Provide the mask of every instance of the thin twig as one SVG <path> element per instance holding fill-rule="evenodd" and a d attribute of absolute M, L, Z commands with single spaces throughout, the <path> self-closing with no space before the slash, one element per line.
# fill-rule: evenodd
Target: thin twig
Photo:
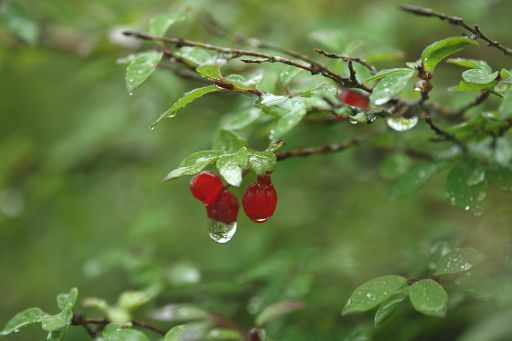
<path fill-rule="evenodd" d="M 467 149 L 466 145 L 460 141 L 453 135 L 445 131 L 436 125 L 433 121 L 430 115 L 427 114 L 425 117 L 425 122 L 429 125 L 430 129 L 434 131 L 442 140 L 450 141 L 461 147 L 462 150 L 466 151 Z"/>
<path fill-rule="evenodd" d="M 321 49 L 315 48 L 314 51 L 329 58 L 338 59 L 340 59 L 347 62 L 351 61 L 356 62 L 362 65 L 372 72 L 372 74 L 376 73 L 377 71 L 376 67 L 370 64 L 365 60 L 361 58 L 339 54 L 325 51 Z"/>
<path fill-rule="evenodd" d="M 436 17 L 442 20 L 447 20 L 450 24 L 462 27 L 468 31 L 472 34 L 471 39 L 480 39 L 486 42 L 490 46 L 495 48 L 501 51 L 506 55 L 512 57 L 512 49 L 509 48 L 483 34 L 478 26 L 470 26 L 464 22 L 463 18 L 455 16 L 447 15 L 447 14 L 434 11 L 432 9 L 418 6 L 414 6 L 402 4 L 401 9 L 407 12 L 412 13 L 416 15 L 430 17 Z"/>
<path fill-rule="evenodd" d="M 367 134 L 367 135 L 360 136 L 350 140 L 339 143 L 320 146 L 300 148 L 276 153 L 277 160 L 280 161 L 293 157 L 303 157 L 312 155 L 317 154 L 324 154 L 338 152 L 343 151 L 352 146 L 359 144 L 368 139 L 372 135 Z"/>
<path fill-rule="evenodd" d="M 197 47 L 231 55 L 235 57 L 246 56 L 260 58 L 256 60 L 242 60 L 246 62 L 254 62 L 258 63 L 265 62 L 280 63 L 293 66 L 299 68 L 309 71 L 312 74 L 319 74 L 334 81 L 341 86 L 351 88 L 357 88 L 371 93 L 371 89 L 363 84 L 353 82 L 348 78 L 336 74 L 323 65 L 317 62 L 309 63 L 305 63 L 279 56 L 253 51 L 243 49 L 223 47 L 205 43 L 180 38 L 152 36 L 152 35 L 140 32 L 126 31 L 123 33 L 127 36 L 131 36 L 139 39 L 153 41 L 160 41 L 175 45 L 179 47 L 184 46 Z"/>
<path fill-rule="evenodd" d="M 488 97 L 489 99 L 490 93 L 487 91 L 482 91 L 478 97 L 476 99 L 457 110 L 454 114 L 456 116 L 460 116 L 470 109 L 479 105 L 484 102 Z"/>
<path fill-rule="evenodd" d="M 71 321 L 71 325 L 87 326 L 88 325 L 96 325 L 103 328 L 111 322 L 105 318 L 88 318 L 80 315 L 74 314 Z M 156 333 L 161 335 L 165 335 L 166 331 L 160 328 L 141 321 L 135 320 L 131 321 L 132 325 L 140 328 L 150 330 Z M 90 328 L 87 328 L 89 333 Z M 92 332 L 95 334 L 97 333 Z"/>

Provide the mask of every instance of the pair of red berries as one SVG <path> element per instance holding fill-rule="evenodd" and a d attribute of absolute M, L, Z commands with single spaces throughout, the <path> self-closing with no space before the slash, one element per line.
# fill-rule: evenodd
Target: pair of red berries
<path fill-rule="evenodd" d="M 230 224 L 236 221 L 239 209 L 239 205 L 237 197 L 222 185 L 222 181 L 219 176 L 211 172 L 205 171 L 193 177 L 190 183 L 190 188 L 193 196 L 202 202 L 206 206 L 208 217 L 212 219 L 226 224 Z M 245 213 L 252 221 L 260 223 L 268 220 L 273 214 L 275 210 L 277 202 L 277 197 L 275 189 L 270 180 L 270 175 L 267 174 L 258 178 L 257 182 L 250 185 L 245 189 L 242 198 L 242 202 Z"/>

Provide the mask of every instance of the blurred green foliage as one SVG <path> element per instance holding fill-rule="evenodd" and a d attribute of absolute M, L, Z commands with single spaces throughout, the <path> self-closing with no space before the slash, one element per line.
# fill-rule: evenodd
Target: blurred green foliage
<path fill-rule="evenodd" d="M 53 310 L 55 294 L 79 287 L 79 311 L 98 317 L 99 306 L 133 306 L 133 317 L 150 322 L 166 314 L 161 307 L 170 304 L 192 304 L 210 312 L 225 315 L 248 329 L 255 325 L 255 315 L 282 300 L 302 300 L 307 307 L 265 325 L 271 340 L 489 340 L 508 340 L 512 335 L 510 325 L 512 293 L 510 270 L 510 194 L 491 190 L 482 216 L 477 217 L 449 205 L 442 196 L 442 179 L 435 177 L 416 196 L 390 201 L 387 193 L 393 181 L 411 167 L 411 160 L 389 157 L 362 146 L 339 154 L 287 160 L 278 166 L 272 177 L 280 198 L 276 215 L 265 225 L 254 224 L 241 216 L 236 237 L 227 245 L 214 244 L 208 237 L 204 208 L 190 196 L 186 177 L 163 185 L 160 179 L 190 153 L 210 147 L 222 116 L 242 102 L 236 95 L 208 96 L 182 110 L 179 116 L 150 132 L 149 125 L 185 92 L 203 84 L 168 72 L 158 72 L 131 97 L 124 88 L 124 67 L 115 61 L 135 51 L 139 44 L 120 35 L 124 28 L 145 29 L 148 19 L 178 2 L 98 0 L 90 1 L 2 1 L 0 6 L 16 5 L 8 11 L 19 11 L 19 20 L 30 22 L 21 32 L 7 19 L 6 8 L 0 11 L 0 243 L 1 294 L 0 321 L 4 323 L 17 312 L 32 306 Z M 211 15 L 231 30 L 308 53 L 318 45 L 310 38 L 328 29 L 342 32 L 341 39 L 382 52 L 403 51 L 403 61 L 414 61 L 431 41 L 460 34 L 460 30 L 434 19 L 421 19 L 398 11 L 397 1 L 326 1 L 203 0 L 182 2 L 196 9 L 192 22 L 175 24 L 172 35 L 230 46 L 232 42 L 212 34 L 205 18 Z M 472 247 L 488 256 L 479 286 L 490 284 L 494 290 L 464 293 L 449 286 L 448 315 L 443 320 L 416 314 L 410 305 L 402 305 L 389 322 L 374 330 L 372 314 L 341 318 L 341 311 L 352 290 L 363 282 L 382 275 L 397 274 L 410 278 L 424 276 L 424 270 L 445 247 Z M 425 1 L 421 4 L 464 17 L 504 43 L 510 41 L 506 28 L 512 3 L 502 0 Z M 294 147 L 339 142 L 365 129 L 359 125 L 312 126 L 302 125 L 286 138 L 287 146 Z M 438 85 L 431 94 L 447 104 L 460 104 L 472 99 L 471 93 L 452 97 L 443 90 L 461 77 L 459 67 L 439 64 Z M 384 139 L 402 146 L 424 144 L 432 134 L 426 125 L 419 126 L 413 140 L 409 133 L 385 135 Z M 468 57 L 485 60 L 496 70 L 510 66 L 510 61 L 491 49 L 468 49 Z M 45 333 L 33 328 L 7 337 L 8 341 L 44 339 Z M 69 329 L 66 340 L 87 340 L 87 334 L 79 327 Z M 87 296 L 105 299 L 84 309 L 81 304 Z M 149 302 L 137 295 L 121 298 L 124 291 L 149 294 Z M 167 330 L 179 322 L 153 322 Z M 264 149 L 265 136 L 253 142 Z M 268 65 L 266 69 L 282 70 L 282 66 Z M 392 62 L 383 62 L 381 67 L 394 67 Z"/>

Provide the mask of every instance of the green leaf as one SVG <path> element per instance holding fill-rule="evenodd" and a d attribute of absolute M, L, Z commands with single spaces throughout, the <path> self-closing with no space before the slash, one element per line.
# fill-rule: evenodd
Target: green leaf
<path fill-rule="evenodd" d="M 61 313 L 44 318 L 41 322 L 42 322 L 42 329 L 48 331 L 57 331 L 62 329 L 68 326 L 69 322 L 66 318 L 62 312 Z"/>
<path fill-rule="evenodd" d="M 379 305 L 392 296 L 397 291 L 407 284 L 407 279 L 401 276 L 393 275 L 388 275 L 386 276 L 379 277 L 369 281 L 356 288 L 348 300 L 343 310 L 342 315 L 345 315 L 367 311 L 372 309 Z"/>
<path fill-rule="evenodd" d="M 248 162 L 248 151 L 246 147 L 241 147 L 237 152 L 229 154 L 225 154 L 219 157 L 217 161 L 216 166 L 222 176 L 226 181 L 229 184 L 236 187 L 239 187 L 242 181 L 242 175 L 243 169 L 247 168 Z"/>
<path fill-rule="evenodd" d="M 489 83 L 485 84 L 479 84 L 466 82 L 465 80 L 461 80 L 458 85 L 449 89 L 450 91 L 471 92 L 492 91 L 495 86 L 496 86 L 497 82 L 498 81 L 493 81 Z"/>
<path fill-rule="evenodd" d="M 464 208 L 466 210 L 471 210 L 479 213 L 481 209 L 481 203 L 486 199 L 488 184 L 485 175 L 485 170 L 478 160 L 467 160 L 454 167 L 448 174 L 446 179 L 445 190 L 447 196 L 452 204 L 458 207 Z"/>
<path fill-rule="evenodd" d="M 409 289 L 409 296 L 414 309 L 423 314 L 436 317 L 444 317 L 447 311 L 448 295 L 442 286 L 438 283 L 430 279 L 424 279 L 412 284 Z"/>
<path fill-rule="evenodd" d="M 183 341 L 183 334 L 186 333 L 187 327 L 186 325 L 179 325 L 170 329 L 166 334 L 164 338 L 164 341 Z"/>
<path fill-rule="evenodd" d="M 117 305 L 121 308 L 130 311 L 132 311 L 147 303 L 151 298 L 149 294 L 143 291 L 125 291 L 119 296 Z"/>
<path fill-rule="evenodd" d="M 255 89 L 255 86 L 260 83 L 263 79 L 263 73 L 259 73 L 249 78 L 245 78 L 244 76 L 236 74 L 231 74 L 225 77 L 224 76 L 224 80 L 235 85 L 239 89 L 243 90 L 244 89 Z"/>
<path fill-rule="evenodd" d="M 394 183 L 389 192 L 389 197 L 393 199 L 401 198 L 412 194 L 418 190 L 434 176 L 447 167 L 450 163 L 441 161 L 442 162 L 434 162 L 425 164 L 412 169 L 403 175 Z"/>
<path fill-rule="evenodd" d="M 467 82 L 477 84 L 488 84 L 494 81 L 498 75 L 498 71 L 497 71 L 493 73 L 489 73 L 488 71 L 480 69 L 471 69 L 464 71 L 462 74 L 463 79 Z"/>
<path fill-rule="evenodd" d="M 388 77 L 395 74 L 404 74 L 408 73 L 412 71 L 410 68 L 394 68 L 390 69 L 384 69 L 379 71 L 379 72 L 364 80 L 363 83 L 367 83 L 373 81 L 380 80 L 380 79 Z"/>
<path fill-rule="evenodd" d="M 215 136 L 214 147 L 215 150 L 219 150 L 224 151 L 228 153 L 233 153 L 239 151 L 243 147 L 247 147 L 247 140 L 236 133 L 228 130 L 222 129 L 218 129 Z"/>
<path fill-rule="evenodd" d="M 197 267 L 187 262 L 178 262 L 174 263 L 167 273 L 166 276 L 171 285 L 178 287 L 184 287 L 192 285 L 200 282 L 201 278 L 201 273 Z"/>
<path fill-rule="evenodd" d="M 102 334 L 103 337 L 103 341 L 149 341 L 149 339 L 143 332 L 130 328 L 122 328 L 114 324 L 111 324 L 107 326 Z"/>
<path fill-rule="evenodd" d="M 490 184 L 495 187 L 505 191 L 512 191 L 512 168 L 502 166 L 498 164 L 492 164 L 486 167 L 486 176 Z"/>
<path fill-rule="evenodd" d="M 149 314 L 155 319 L 161 321 L 176 322 L 189 321 L 202 320 L 207 319 L 209 315 L 206 311 L 194 305 L 188 304 L 181 304 L 177 305 L 168 305 L 154 311 Z"/>
<path fill-rule="evenodd" d="M 188 13 L 186 9 L 181 9 L 179 10 L 173 11 L 161 14 L 151 19 L 149 22 L 148 33 L 154 36 L 163 36 L 173 24 L 187 20 Z"/>
<path fill-rule="evenodd" d="M 222 65 L 209 64 L 205 64 L 207 65 L 202 65 L 196 68 L 196 72 L 202 76 L 208 79 L 221 79 L 223 78 L 220 70 L 221 66 Z"/>
<path fill-rule="evenodd" d="M 16 2 L 8 1 L 3 1 L 0 5 L 0 20 L 12 34 L 24 42 L 32 45 L 36 43 L 39 38 L 40 32 L 38 25 L 24 6 Z"/>
<path fill-rule="evenodd" d="M 285 68 L 280 74 L 280 81 L 283 87 L 287 87 L 291 81 L 301 73 L 305 71 L 306 70 L 302 69 L 290 65 Z"/>
<path fill-rule="evenodd" d="M 380 305 L 375 314 L 374 319 L 374 323 L 375 327 L 379 327 L 383 325 L 396 310 L 400 304 L 402 302 L 408 297 L 409 293 L 408 288 L 406 288 L 396 292 L 396 293 Z"/>
<path fill-rule="evenodd" d="M 376 105 L 381 105 L 386 103 L 394 97 L 400 94 L 404 90 L 407 85 L 408 81 L 418 72 L 410 69 L 405 69 L 404 71 L 392 73 L 391 75 L 385 77 L 374 87 L 373 91 L 370 95 L 370 101 Z"/>
<path fill-rule="evenodd" d="M 449 275 L 467 271 L 471 269 L 475 265 L 485 259 L 485 256 L 480 253 L 474 249 L 468 248 L 459 248 L 449 252 L 439 259 L 437 263 L 436 270 L 434 274 L 435 276 L 444 275 Z"/>
<path fill-rule="evenodd" d="M 259 151 L 250 151 L 249 156 L 248 163 L 249 161 L 249 166 L 256 174 L 260 176 L 273 171 L 277 163 L 277 159 L 275 153 L 268 151 L 257 152 Z"/>
<path fill-rule="evenodd" d="M 303 117 L 307 114 L 307 109 L 306 104 L 303 100 L 298 99 L 294 100 L 287 101 L 282 107 L 287 111 L 277 122 L 274 128 L 271 133 L 271 138 L 276 139 L 282 137 L 283 135 L 292 130 L 295 126 L 299 124 Z"/>
<path fill-rule="evenodd" d="M 262 113 L 261 109 L 255 108 L 252 108 L 224 116 L 222 120 L 221 125 L 224 129 L 231 130 L 239 130 L 244 128 L 248 126 L 254 122 L 261 117 Z"/>
<path fill-rule="evenodd" d="M 480 69 L 486 71 L 488 71 L 488 73 L 492 73 L 492 69 L 487 62 L 480 60 L 471 59 L 459 58 L 451 58 L 447 60 L 447 63 L 449 63 L 473 69 Z"/>
<path fill-rule="evenodd" d="M 267 307 L 260 313 L 256 317 L 256 326 L 262 326 L 284 315 L 304 308 L 305 306 L 304 302 L 300 301 L 283 300 L 273 304 Z"/>
<path fill-rule="evenodd" d="M 34 308 L 29 308 L 17 314 L 10 320 L 8 322 L 4 328 L 0 333 L 0 335 L 5 336 L 17 331 L 22 328 L 27 326 L 31 324 L 38 323 L 49 316 L 48 314 L 39 308 L 33 307 Z"/>
<path fill-rule="evenodd" d="M 225 328 L 214 328 L 216 329 L 211 329 L 207 334 L 205 338 L 206 341 L 223 340 L 223 341 L 234 340 L 242 340 L 242 336 L 237 332 L 233 330 Z M 163 341 L 167 341 L 169 340 L 165 340 Z"/>
<path fill-rule="evenodd" d="M 215 60 L 215 56 L 210 52 L 206 50 L 200 48 L 194 47 L 184 47 L 175 52 L 176 56 L 182 59 L 191 66 L 195 67 L 206 64 L 210 63 Z"/>
<path fill-rule="evenodd" d="M 186 93 L 184 96 L 179 99 L 165 112 L 153 123 L 151 127 L 152 129 L 162 120 L 167 117 L 171 118 L 175 116 L 178 110 L 179 110 L 195 100 L 209 93 L 221 91 L 222 89 L 214 85 L 204 87 L 195 89 Z"/>
<path fill-rule="evenodd" d="M 193 175 L 198 173 L 204 169 L 205 167 L 214 162 L 222 155 L 225 154 L 221 151 L 217 150 L 206 150 L 191 154 L 181 162 L 178 168 L 170 172 L 163 180 L 164 181 L 170 180 L 186 175 Z"/>
<path fill-rule="evenodd" d="M 434 71 L 436 65 L 444 59 L 453 54 L 463 49 L 469 45 L 479 45 L 476 41 L 466 37 L 450 37 L 433 43 L 426 47 L 423 51 L 421 57 L 424 67 L 428 71 Z"/>
<path fill-rule="evenodd" d="M 504 119 L 507 119 L 511 117 L 512 117 L 512 86 L 509 86 L 499 107 L 499 111 L 501 114 L 500 118 Z"/>
<path fill-rule="evenodd" d="M 126 87 L 129 94 L 131 94 L 140 86 L 151 76 L 158 66 L 163 56 L 163 52 L 152 51 L 148 51 L 136 55 L 127 67 L 125 79 Z"/>
<path fill-rule="evenodd" d="M 69 293 L 62 293 L 57 296 L 57 303 L 58 307 L 62 310 L 72 310 L 75 305 L 78 295 L 78 289 L 76 288 L 72 288 Z"/>

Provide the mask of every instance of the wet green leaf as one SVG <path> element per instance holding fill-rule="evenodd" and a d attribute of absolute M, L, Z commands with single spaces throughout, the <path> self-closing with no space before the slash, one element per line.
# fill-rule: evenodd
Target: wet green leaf
<path fill-rule="evenodd" d="M 127 90 L 130 94 L 140 86 L 151 76 L 158 66 L 163 56 L 163 52 L 151 51 L 147 51 L 136 55 L 127 67 L 126 72 L 125 81 Z"/>
<path fill-rule="evenodd" d="M 216 161 L 224 152 L 217 150 L 206 150 L 191 154 L 181 162 L 178 168 L 170 172 L 163 180 L 166 181 L 170 180 L 186 175 L 193 175 L 198 173 L 203 170 L 207 166 Z"/>
<path fill-rule="evenodd" d="M 249 158 L 248 160 L 250 168 L 258 175 L 263 175 L 266 173 L 271 173 L 274 169 L 277 163 L 276 155 L 272 152 L 268 151 L 251 151 L 249 154 Z"/>
<path fill-rule="evenodd" d="M 479 69 L 489 72 L 487 73 L 492 73 L 492 69 L 487 62 L 480 60 L 461 58 L 451 58 L 447 60 L 447 63 L 455 64 L 456 65 L 466 67 L 472 69 Z"/>
<path fill-rule="evenodd" d="M 225 154 L 219 157 L 217 161 L 216 166 L 220 173 L 227 183 L 235 187 L 239 187 L 242 181 L 242 175 L 243 169 L 247 168 L 248 162 L 248 151 L 246 147 L 241 147 L 237 152 L 229 154 Z"/>
<path fill-rule="evenodd" d="M 306 70 L 298 68 L 294 66 L 288 66 L 281 72 L 280 77 L 280 81 L 283 87 L 287 87 L 292 80 L 300 74 L 304 72 Z"/>
<path fill-rule="evenodd" d="M 17 331 L 22 328 L 32 324 L 41 322 L 41 321 L 49 316 L 48 314 L 39 308 L 35 307 L 25 310 L 15 315 L 12 319 L 8 321 L 4 328 L 0 333 L 0 335 L 5 336 Z"/>
<path fill-rule="evenodd" d="M 303 100 L 297 99 L 295 100 L 290 100 L 282 107 L 287 110 L 287 113 L 282 116 L 277 122 L 276 125 L 271 133 L 273 139 L 279 138 L 293 129 L 297 125 L 299 124 L 302 119 L 307 113 L 307 108 L 306 104 Z"/>
<path fill-rule="evenodd" d="M 217 328 L 209 330 L 205 337 L 205 341 L 214 341 L 218 340 L 220 341 L 239 340 L 243 340 L 242 336 L 237 332 L 233 330 L 225 328 Z M 163 341 L 167 341 L 169 340 L 165 340 Z"/>
<path fill-rule="evenodd" d="M 384 69 L 364 80 L 364 83 L 368 83 L 368 82 L 380 80 L 380 79 L 388 77 L 395 74 L 407 74 L 414 70 L 407 68 L 393 68 L 391 69 Z"/>
<path fill-rule="evenodd" d="M 408 297 L 409 293 L 408 288 L 400 290 L 393 295 L 381 304 L 377 310 L 374 317 L 374 323 L 375 327 L 379 327 L 383 325 L 390 317 L 396 310 L 400 304 L 402 302 Z"/>
<path fill-rule="evenodd" d="M 414 283 L 409 288 L 409 296 L 414 309 L 426 315 L 437 317 L 444 317 L 447 311 L 448 295 L 442 286 L 438 283 L 430 279 L 425 279 Z"/>
<path fill-rule="evenodd" d="M 156 36 L 163 36 L 174 23 L 185 21 L 187 18 L 188 13 L 186 9 L 180 9 L 161 14 L 153 18 L 149 21 L 149 25 L 148 30 L 149 34 Z"/>
<path fill-rule="evenodd" d="M 447 275 L 454 274 L 467 271 L 471 269 L 475 265 L 485 259 L 485 256 L 480 253 L 474 249 L 468 248 L 460 248 L 451 251 L 446 254 L 438 260 L 436 268 L 434 275 L 438 276 L 441 275 Z"/>
<path fill-rule="evenodd" d="M 215 55 L 208 51 L 200 48 L 194 47 L 183 47 L 176 51 L 175 55 L 184 60 L 188 65 L 196 67 L 202 65 L 210 63 L 215 59 Z"/>
<path fill-rule="evenodd" d="M 447 167 L 450 164 L 447 162 L 432 162 L 414 168 L 404 174 L 394 183 L 389 192 L 389 198 L 396 199 L 410 195 L 418 190 L 429 180 L 434 176 Z"/>
<path fill-rule="evenodd" d="M 305 306 L 304 302 L 300 301 L 283 300 L 273 304 L 267 307 L 260 313 L 256 317 L 256 326 L 262 326 L 282 316 L 290 313 L 304 308 Z"/>
<path fill-rule="evenodd" d="M 162 120 L 168 117 L 170 118 L 175 116 L 178 111 L 195 100 L 209 93 L 221 91 L 222 89 L 214 85 L 204 87 L 195 89 L 186 93 L 184 96 L 179 99 L 165 112 L 152 124 L 151 129 Z"/>
<path fill-rule="evenodd" d="M 228 130 L 222 129 L 218 129 L 215 136 L 214 147 L 215 150 L 220 150 L 229 153 L 233 153 L 239 151 L 243 147 L 247 147 L 247 140 L 236 133 Z"/>
<path fill-rule="evenodd" d="M 147 292 L 141 291 L 125 291 L 119 296 L 117 304 L 120 308 L 130 311 L 134 310 L 147 303 L 152 298 Z"/>
<path fill-rule="evenodd" d="M 177 322 L 190 321 L 203 320 L 208 318 L 209 314 L 204 310 L 194 305 L 188 304 L 179 304 L 177 305 L 168 305 L 158 309 L 150 312 L 150 316 L 154 319 L 160 321 Z"/>
<path fill-rule="evenodd" d="M 459 207 L 476 212 L 481 212 L 481 205 L 487 196 L 487 190 L 488 184 L 485 178 L 485 170 L 478 160 L 468 160 L 462 162 L 451 170 L 448 174 L 446 179 L 445 190 L 447 196 L 451 203 L 456 206 Z"/>
<path fill-rule="evenodd" d="M 421 57 L 424 66 L 427 71 L 433 71 L 438 63 L 449 56 L 463 49 L 469 45 L 479 45 L 476 41 L 466 37 L 450 37 L 433 43 L 426 47 L 423 51 Z"/>
<path fill-rule="evenodd" d="M 195 284 L 200 282 L 201 278 L 201 273 L 197 267 L 187 262 L 179 262 L 172 265 L 172 266 L 167 273 L 167 278 L 171 285 L 178 287 L 179 286 L 186 286 Z"/>
<path fill-rule="evenodd" d="M 485 84 L 470 83 L 464 80 L 461 80 L 458 85 L 450 88 L 450 91 L 471 92 L 489 91 L 493 89 L 497 83 L 496 81 L 493 81 L 489 83 Z"/>
<path fill-rule="evenodd" d="M 103 337 L 103 341 L 149 341 L 149 339 L 143 332 L 130 328 L 122 328 L 114 324 L 110 324 L 104 331 L 102 335 Z"/>
<path fill-rule="evenodd" d="M 362 312 L 370 310 L 376 307 L 392 296 L 396 291 L 404 287 L 407 283 L 407 279 L 401 276 L 391 275 L 378 277 L 363 284 L 354 290 L 344 307 L 342 315 L 345 315 Z"/>
<path fill-rule="evenodd" d="M 221 69 L 221 65 L 211 64 L 205 64 L 207 65 L 202 65 L 196 68 L 196 72 L 202 76 L 208 79 L 221 79 L 223 78 L 221 72 L 220 67 Z"/>
<path fill-rule="evenodd" d="M 231 74 L 225 77 L 224 80 L 235 85 L 240 89 L 254 89 L 256 85 L 260 83 L 262 81 L 263 77 L 263 73 L 259 73 L 253 76 L 254 77 L 247 78 L 241 75 L 235 74 Z"/>
<path fill-rule="evenodd" d="M 497 71 L 493 73 L 489 73 L 488 71 L 480 69 L 470 69 L 463 72 L 462 76 L 465 81 L 469 83 L 480 84 L 488 84 L 494 81 L 498 75 L 498 71 Z"/>
<path fill-rule="evenodd" d="M 24 42 L 32 45 L 36 43 L 40 34 L 39 26 L 34 20 L 31 14 L 27 10 L 26 8 L 17 2 L 9 1 L 3 1 L 0 5 L 0 20 L 12 34 Z"/>
<path fill-rule="evenodd" d="M 408 83 L 411 78 L 416 74 L 416 70 L 406 69 L 400 72 L 395 72 L 385 77 L 374 87 L 373 91 L 370 95 L 370 101 L 376 105 L 381 105 L 386 103 L 394 97 L 400 94 L 404 90 Z"/>

